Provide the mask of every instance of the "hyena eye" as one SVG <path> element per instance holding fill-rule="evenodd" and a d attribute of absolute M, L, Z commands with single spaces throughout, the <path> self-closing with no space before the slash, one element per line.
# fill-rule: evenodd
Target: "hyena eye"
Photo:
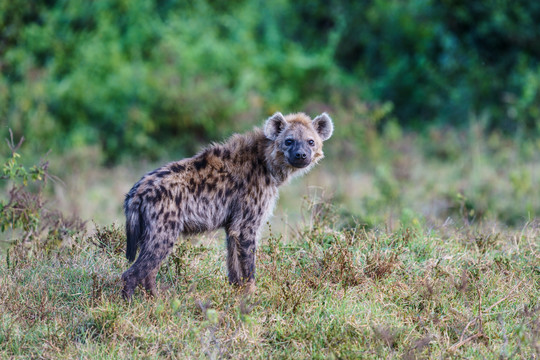
<path fill-rule="evenodd" d="M 293 141 L 292 139 L 288 139 L 286 140 L 285 141 L 285 145 L 288 146 L 292 145 Z"/>
<path fill-rule="evenodd" d="M 308 143 L 310 146 L 314 146 L 315 144 L 314 140 L 309 140 Z"/>

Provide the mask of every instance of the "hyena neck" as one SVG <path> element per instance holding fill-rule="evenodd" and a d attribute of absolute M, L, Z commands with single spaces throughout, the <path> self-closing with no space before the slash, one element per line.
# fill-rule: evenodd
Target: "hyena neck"
<path fill-rule="evenodd" d="M 280 186 L 288 181 L 293 171 L 290 169 L 284 168 L 279 166 L 279 165 L 276 161 L 272 161 L 272 159 L 270 159 L 267 163 L 267 167 L 273 179 L 276 186 Z"/>

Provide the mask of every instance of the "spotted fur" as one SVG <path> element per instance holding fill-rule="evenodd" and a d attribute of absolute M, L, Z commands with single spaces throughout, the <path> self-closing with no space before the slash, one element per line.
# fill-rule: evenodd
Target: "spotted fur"
<path fill-rule="evenodd" d="M 137 260 L 122 276 L 124 284 L 123 296 L 129 300 L 138 284 L 142 284 L 152 295 L 156 295 L 156 275 L 161 263 L 169 254 L 179 236 L 224 228 L 227 236 L 227 262 L 229 283 L 237 285 L 245 285 L 248 292 L 254 291 L 256 246 L 261 227 L 272 211 L 278 195 L 278 187 L 294 176 L 307 172 L 323 157 L 322 143 L 332 135 L 333 125 L 329 116 L 324 113 L 312 120 L 307 115 L 300 113 L 284 116 L 279 112 L 265 121 L 264 129 L 257 129 L 242 135 L 234 135 L 225 143 L 211 145 L 193 157 L 170 163 L 143 176 L 126 195 L 124 206 L 126 217 L 127 246 L 126 257 L 131 261 L 135 260 L 138 248 L 140 252 Z"/>

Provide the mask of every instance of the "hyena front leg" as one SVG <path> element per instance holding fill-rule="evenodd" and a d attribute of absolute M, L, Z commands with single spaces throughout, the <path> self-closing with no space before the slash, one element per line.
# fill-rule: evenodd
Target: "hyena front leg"
<path fill-rule="evenodd" d="M 127 300 L 130 300 L 135 288 L 141 283 L 152 296 L 157 296 L 156 276 L 162 261 L 167 257 L 172 250 L 174 242 L 173 239 L 161 234 L 145 241 L 142 245 L 139 256 L 136 261 L 122 276 L 124 283 L 123 297 Z"/>
<path fill-rule="evenodd" d="M 255 266 L 256 244 L 256 229 L 248 228 L 244 228 L 240 230 L 227 229 L 227 262 L 229 282 L 234 285 L 245 286 L 246 293 L 253 293 L 255 290 Z"/>

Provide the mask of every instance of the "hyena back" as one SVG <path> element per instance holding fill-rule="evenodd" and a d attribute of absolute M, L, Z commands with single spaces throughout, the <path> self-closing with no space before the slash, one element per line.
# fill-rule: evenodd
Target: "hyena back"
<path fill-rule="evenodd" d="M 300 113 L 284 116 L 279 112 L 266 120 L 264 127 L 242 135 L 234 135 L 225 143 L 211 145 L 194 157 L 170 163 L 143 176 L 126 195 L 125 204 L 127 242 L 126 257 L 133 262 L 139 247 L 141 251 L 136 261 L 122 276 L 124 284 L 123 295 L 129 301 L 137 285 L 142 284 L 150 294 L 157 295 L 156 275 L 161 263 L 171 251 L 176 240 L 181 235 L 188 235 L 221 228 L 226 230 L 228 279 L 231 284 L 245 285 L 248 292 L 254 291 L 256 242 L 262 225 L 271 212 L 278 195 L 278 187 L 293 176 L 307 172 L 323 157 L 322 143 L 333 134 L 333 122 L 325 112 L 312 120 L 307 115 Z"/>

